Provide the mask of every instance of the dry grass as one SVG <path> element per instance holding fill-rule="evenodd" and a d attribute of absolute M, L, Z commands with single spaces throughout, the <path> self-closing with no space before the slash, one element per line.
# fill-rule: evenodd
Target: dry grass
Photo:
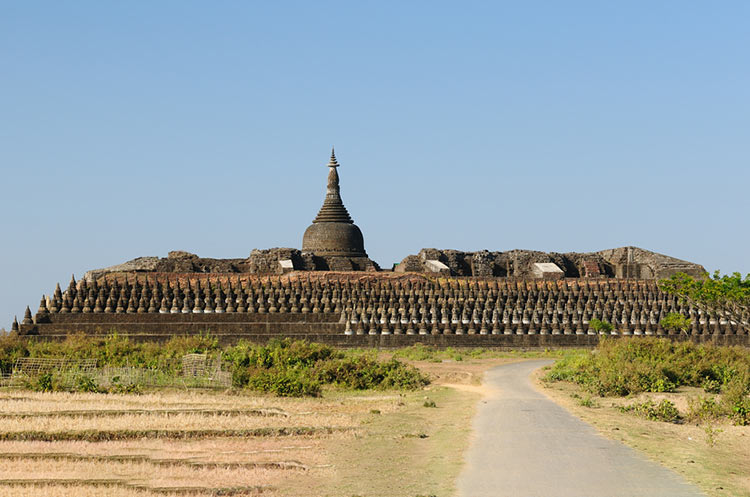
<path fill-rule="evenodd" d="M 141 489 L 129 488 L 123 488 L 118 486 L 80 485 L 70 484 L 72 485 L 12 485 L 0 486 L 0 497 L 37 497 L 44 496 L 67 497 L 150 497 L 156 495 L 160 497 L 206 497 L 206 492 L 188 492 L 184 491 L 176 492 L 155 492 Z M 273 497 L 277 494 L 272 490 L 264 490 L 260 492 L 247 492 L 242 495 L 258 495 L 264 497 Z"/>
<path fill-rule="evenodd" d="M 284 461 L 300 458 L 308 465 L 312 467 L 323 465 L 325 460 L 320 453 L 321 439 L 292 439 L 277 440 L 272 438 L 252 439 L 230 439 L 173 440 L 149 439 L 133 441 L 99 442 L 25 442 L 11 441 L 0 444 L 2 451 L 0 458 L 5 454 L 49 454 L 51 458 L 59 454 L 77 454 L 83 456 L 144 456 L 155 460 L 181 458 L 187 461 L 211 463 L 240 463 Z M 350 436 L 345 434 L 337 434 L 326 437 L 335 440 Z"/>
<path fill-rule="evenodd" d="M 193 433 L 198 430 L 241 430 L 307 427 L 319 431 L 306 435 L 230 437 L 204 436 L 192 439 L 166 439 L 150 432 L 137 439 L 87 441 L 0 441 L 0 479 L 35 480 L 35 485 L 0 485 L 0 496 L 26 497 L 47 495 L 74 496 L 137 497 L 155 495 L 175 495 L 205 495 L 213 489 L 231 493 L 232 487 L 247 487 L 240 495 L 348 497 L 352 495 L 377 496 L 451 495 L 469 437 L 474 407 L 482 395 L 481 378 L 485 369 L 513 359 L 488 359 L 438 363 L 413 363 L 431 375 L 434 383 L 422 392 L 345 392 L 326 390 L 322 398 L 300 399 L 210 391 L 168 391 L 138 395 L 115 395 L 0 391 L 0 437 L 28 432 L 50 435 L 81 434 L 103 435 L 136 430 L 160 430 L 177 435 Z M 437 408 L 423 407 L 426 398 L 436 401 Z M 346 427 L 343 431 L 326 431 L 331 426 Z M 266 410 L 276 415 L 259 415 L 257 410 Z M 183 487 L 200 486 L 194 493 Z M 58 480 L 53 486 L 47 480 Z"/>
<path fill-rule="evenodd" d="M 68 431 L 119 431 L 132 430 L 136 431 L 155 430 L 199 430 L 209 428 L 213 430 L 245 430 L 258 428 L 323 426 L 324 427 L 354 427 L 352 415 L 342 414 L 321 414 L 315 413 L 294 415 L 282 420 L 274 417 L 241 416 L 186 413 L 169 414 L 158 413 L 156 414 L 129 414 L 117 416 L 91 418 L 87 417 L 72 418 L 68 417 L 26 417 L 18 419 L 0 419 L 0 432 L 9 433 L 27 431 L 61 432 Z"/>
<path fill-rule="evenodd" d="M 253 486 L 262 481 L 264 485 L 277 486 L 286 476 L 289 471 L 301 471 L 296 469 L 249 468 L 240 467 L 227 469 L 220 466 L 205 468 L 180 465 L 164 466 L 153 465 L 145 462 L 89 461 L 76 461 L 52 459 L 41 461 L 30 461 L 26 459 L 7 459 L 2 461 L 2 474 L 0 480 L 28 479 L 100 480 L 117 480 L 154 487 L 174 486 L 217 487 Z"/>
<path fill-rule="evenodd" d="M 651 399 L 656 401 L 667 399 L 673 402 L 683 413 L 687 410 L 689 397 L 702 394 L 702 390 L 693 388 L 682 388 L 676 393 L 646 393 L 628 398 L 593 398 L 594 408 L 581 405 L 580 399 L 590 396 L 575 385 L 563 382 L 543 383 L 540 379 L 544 372 L 539 371 L 535 377 L 538 388 L 572 413 L 592 425 L 605 437 L 620 441 L 643 452 L 649 458 L 681 474 L 688 480 L 699 486 L 709 496 L 750 497 L 750 427 L 733 426 L 725 421 L 720 424 L 703 425 L 689 424 L 675 424 L 644 419 L 630 413 L 622 413 L 617 407 Z M 709 439 L 706 426 L 712 434 L 713 441 Z"/>
<path fill-rule="evenodd" d="M 349 495 L 330 485 L 339 475 L 360 472 L 363 450 L 381 443 L 381 428 L 390 423 L 410 432 L 426 428 L 416 424 L 411 413 L 422 411 L 423 393 L 366 392 L 350 393 L 326 391 L 323 398 L 309 399 L 282 398 L 211 391 L 169 391 L 139 395 L 113 395 L 74 393 L 40 393 L 21 391 L 2 391 L 0 395 L 0 437 L 34 433 L 46 436 L 67 435 L 105 436 L 101 441 L 0 441 L 0 496 L 80 495 L 129 496 L 162 495 L 171 488 L 174 495 L 191 495 L 184 487 L 199 487 L 192 495 L 205 495 L 213 489 L 226 493 L 235 487 L 263 487 L 263 496 L 314 495 Z M 205 430 L 295 429 L 306 427 L 320 431 L 306 436 L 230 437 L 204 436 L 193 439 L 164 439 L 147 430 L 183 435 Z M 142 430 L 145 438 L 106 441 L 107 435 Z M 340 459 L 341 452 L 356 450 L 357 458 Z M 370 430 L 373 419 L 384 424 L 376 431 Z M 344 431 L 327 432 L 327 427 L 345 427 Z M 242 495 L 258 494 L 246 488 Z M 258 409 L 275 415 L 259 415 Z M 406 479 L 415 480 L 413 472 Z M 411 468 L 400 468 L 407 474 Z"/>

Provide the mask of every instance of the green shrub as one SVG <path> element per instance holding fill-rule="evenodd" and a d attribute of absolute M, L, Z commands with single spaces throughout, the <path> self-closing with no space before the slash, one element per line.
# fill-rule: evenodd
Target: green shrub
<path fill-rule="evenodd" d="M 725 388 L 724 394 L 721 399 L 722 406 L 735 425 L 746 426 L 750 423 L 750 395 L 748 395 L 748 388 L 745 387 L 742 381 L 731 381 Z"/>
<path fill-rule="evenodd" d="M 676 343 L 669 340 L 644 337 L 611 339 L 604 337 L 595 351 L 570 353 L 554 364 L 544 378 L 549 381 L 570 381 L 578 384 L 590 391 L 603 396 L 607 395 L 622 396 L 643 392 L 671 392 L 681 385 L 704 386 L 715 389 L 715 382 L 722 386 L 736 380 L 750 388 L 750 352 L 738 347 L 720 347 L 708 345 L 699 345 L 689 342 Z"/>
<path fill-rule="evenodd" d="M 688 399 L 688 410 L 686 417 L 688 420 L 701 423 L 717 419 L 723 416 L 726 412 L 716 400 L 710 397 L 701 396 Z"/>
<path fill-rule="evenodd" d="M 304 369 L 293 369 L 267 370 L 259 370 L 248 378 L 247 387 L 253 390 L 271 393 L 284 397 L 320 396 L 321 386 L 319 382 L 309 376 Z"/>
<path fill-rule="evenodd" d="M 332 347 L 302 340 L 293 340 L 287 338 L 283 339 L 273 339 L 263 346 L 244 341 L 240 341 L 236 346 L 228 348 L 225 352 L 225 358 L 235 366 L 246 367 L 254 367 L 266 369 L 277 367 L 293 367 L 298 365 L 308 367 L 316 363 L 330 358 L 343 356 L 340 352 L 335 351 Z"/>
<path fill-rule="evenodd" d="M 78 375 L 75 379 L 75 391 L 80 392 L 88 392 L 95 393 L 100 391 L 99 387 L 96 382 L 92 377 L 85 375 Z"/>
<path fill-rule="evenodd" d="M 141 395 L 143 390 L 142 386 L 136 383 L 126 384 L 127 385 L 119 384 L 115 384 L 110 387 L 109 390 L 110 393 L 124 394 L 128 394 Z"/>
<path fill-rule="evenodd" d="M 437 406 L 434 400 L 428 399 L 423 403 L 423 407 L 428 408 L 436 408 Z"/>
<path fill-rule="evenodd" d="M 53 377 L 52 373 L 45 373 L 40 375 L 36 380 L 35 384 L 36 388 L 33 388 L 37 391 L 44 392 L 49 392 L 53 391 Z"/>
<path fill-rule="evenodd" d="M 687 332 L 691 325 L 691 320 L 679 313 L 671 312 L 666 315 L 660 322 L 660 325 L 665 329 L 677 332 Z"/>
<path fill-rule="evenodd" d="M 601 320 L 594 318 L 589 321 L 589 327 L 598 333 L 607 333 L 611 332 L 614 328 L 612 324 L 605 320 Z"/>
<path fill-rule="evenodd" d="M 711 393 L 715 394 L 720 393 L 721 389 L 721 383 L 713 378 L 707 376 L 703 382 L 702 382 L 701 386 L 706 393 Z"/>
<path fill-rule="evenodd" d="M 682 419 L 680 412 L 672 402 L 666 399 L 662 399 L 658 404 L 651 400 L 640 403 L 636 403 L 619 408 L 623 412 L 631 412 L 650 420 L 674 423 L 679 423 Z"/>
<path fill-rule="evenodd" d="M 326 361 L 316 366 L 315 377 L 322 383 L 339 385 L 348 388 L 360 390 L 365 389 L 418 389 L 430 382 L 417 368 L 394 359 L 387 361 L 379 361 L 369 356 L 350 357 Z"/>

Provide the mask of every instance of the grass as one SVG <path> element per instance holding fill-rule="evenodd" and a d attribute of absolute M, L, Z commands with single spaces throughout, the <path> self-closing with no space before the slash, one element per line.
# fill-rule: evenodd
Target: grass
<path fill-rule="evenodd" d="M 72 424 L 76 427 L 76 431 L 118 432 L 133 431 L 133 432 L 154 430 L 169 431 L 179 430 L 188 431 L 203 430 L 209 428 L 215 431 L 275 428 L 281 426 L 288 428 L 294 428 L 310 426 L 319 426 L 348 428 L 353 426 L 353 418 L 347 414 L 322 412 L 303 415 L 292 415 L 282 419 L 280 417 L 214 414 L 210 410 L 197 413 L 192 412 L 168 414 L 160 412 L 141 414 L 130 414 L 90 417 L 85 416 L 71 420 L 71 416 L 46 416 L 34 417 L 28 416 L 10 421 L 4 420 L 0 425 L 3 433 L 40 431 L 53 433 L 69 431 Z"/>
<path fill-rule="evenodd" d="M 420 344 L 416 344 L 411 346 L 398 349 L 391 354 L 393 358 L 410 361 L 429 362 L 442 362 L 447 360 L 456 361 L 488 359 L 511 359 L 534 358 L 559 358 L 564 356 L 565 351 L 561 349 L 527 350 L 518 350 L 514 349 L 508 350 L 477 347 L 456 348 L 452 347 L 437 347 Z"/>

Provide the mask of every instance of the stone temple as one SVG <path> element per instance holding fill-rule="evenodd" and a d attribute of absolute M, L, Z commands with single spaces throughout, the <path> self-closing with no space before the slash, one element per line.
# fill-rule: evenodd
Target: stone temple
<path fill-rule="evenodd" d="M 342 346 L 400 346 L 417 343 L 451 346 L 584 346 L 596 344 L 600 335 L 590 324 L 595 318 L 613 324 L 612 335 L 651 335 L 734 344 L 747 344 L 750 315 L 738 323 L 700 309 L 661 291 L 656 281 L 680 271 L 698 277 L 706 274 L 703 266 L 631 246 L 585 253 L 551 253 L 523 250 L 469 252 L 426 248 L 385 270 L 367 256 L 362 231 L 354 223 L 342 200 L 337 160 L 333 151 L 329 160 L 326 193 L 322 206 L 302 237 L 302 248 L 254 249 L 247 258 L 212 259 L 181 251 L 170 252 L 166 258 L 143 257 L 109 268 L 89 271 L 77 282 L 74 277 L 64 292 L 59 283 L 51 294 L 42 296 L 36 314 L 27 307 L 21 322 L 14 321 L 12 330 L 22 335 L 56 338 L 79 332 L 98 335 L 115 332 L 137 339 L 166 339 L 176 334 L 210 333 L 226 343 L 242 338 L 261 342 L 276 337 L 292 336 Z M 662 328 L 660 320 L 671 311 L 691 317 L 692 327 L 686 335 Z"/>
<path fill-rule="evenodd" d="M 364 238 L 360 229 L 355 225 L 343 203 L 340 192 L 339 177 L 337 170 L 339 166 L 333 150 L 328 165 L 329 169 L 326 194 L 323 205 L 312 223 L 306 230 L 303 236 L 302 247 L 302 254 L 311 254 L 320 258 L 324 258 L 329 269 L 334 270 L 359 270 L 376 269 L 376 265 L 367 257 L 364 246 Z"/>

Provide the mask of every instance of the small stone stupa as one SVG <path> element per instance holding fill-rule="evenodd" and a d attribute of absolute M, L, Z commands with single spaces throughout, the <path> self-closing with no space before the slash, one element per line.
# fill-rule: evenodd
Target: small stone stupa
<path fill-rule="evenodd" d="M 364 270 L 374 268 L 374 263 L 370 261 L 365 250 L 362 232 L 352 219 L 343 203 L 340 193 L 339 176 L 337 170 L 339 165 L 335 156 L 334 149 L 328 164 L 329 170 L 326 195 L 322 206 L 313 222 L 306 230 L 303 236 L 302 254 L 310 254 L 326 260 L 331 270 Z"/>

